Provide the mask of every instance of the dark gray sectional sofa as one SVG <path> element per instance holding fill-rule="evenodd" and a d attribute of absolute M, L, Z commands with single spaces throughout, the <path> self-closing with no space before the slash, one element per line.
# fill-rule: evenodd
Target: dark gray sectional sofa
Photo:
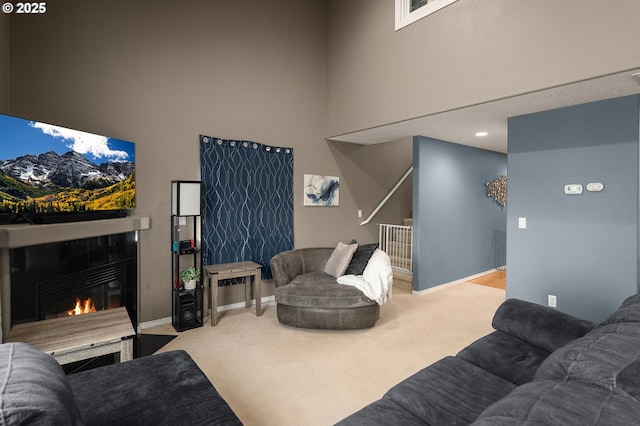
<path fill-rule="evenodd" d="M 105 425 L 238 425 L 242 424 L 204 374 L 185 351 L 174 351 L 145 357 L 126 362 L 101 367 L 67 376 L 54 358 L 24 343 L 6 343 L 0 345 L 0 425 L 89 425 L 94 426 Z"/>
<path fill-rule="evenodd" d="M 594 425 L 619 426 L 640 425 L 640 295 L 634 295 L 626 300 L 607 320 L 597 325 L 546 307 L 514 299 L 506 300 L 496 312 L 492 324 L 495 331 L 466 347 L 455 356 L 447 357 L 424 369 L 392 388 L 380 399 L 338 423 L 343 426 L 356 425 L 475 425 L 482 426 L 521 425 Z"/>

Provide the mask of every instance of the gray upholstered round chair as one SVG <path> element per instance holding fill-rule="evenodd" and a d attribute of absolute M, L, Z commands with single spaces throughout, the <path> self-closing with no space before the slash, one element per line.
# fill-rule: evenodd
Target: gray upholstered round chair
<path fill-rule="evenodd" d="M 277 306 L 277 316 L 280 323 L 294 327 L 316 329 L 359 329 L 372 327 L 380 316 L 380 305 L 367 297 L 359 290 L 351 286 L 339 284 L 333 276 L 323 271 L 335 248 L 306 248 L 287 251 L 278 254 L 271 259 L 270 263 L 276 288 L 275 295 Z"/>

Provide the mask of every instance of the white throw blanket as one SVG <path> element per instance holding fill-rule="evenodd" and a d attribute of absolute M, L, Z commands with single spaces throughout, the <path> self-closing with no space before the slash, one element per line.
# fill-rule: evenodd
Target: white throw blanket
<path fill-rule="evenodd" d="M 338 284 L 349 285 L 355 287 L 364 293 L 365 296 L 381 305 L 385 303 L 391 296 L 393 277 L 389 256 L 382 250 L 376 249 L 368 262 L 362 275 L 344 275 L 337 278 Z"/>

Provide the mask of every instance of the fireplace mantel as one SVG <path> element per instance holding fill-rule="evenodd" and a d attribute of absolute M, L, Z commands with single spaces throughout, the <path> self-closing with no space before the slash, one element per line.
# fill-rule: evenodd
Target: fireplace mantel
<path fill-rule="evenodd" d="M 150 225 L 150 218 L 146 216 L 130 216 L 120 218 L 73 222 L 46 224 L 39 225 L 23 224 L 4 225 L 0 226 L 0 249 L 10 249 L 35 245 L 88 238 L 148 229 Z"/>

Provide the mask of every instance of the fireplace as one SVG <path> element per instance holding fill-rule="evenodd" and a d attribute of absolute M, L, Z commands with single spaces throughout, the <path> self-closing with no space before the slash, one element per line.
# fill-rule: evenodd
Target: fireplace
<path fill-rule="evenodd" d="M 127 279 L 126 274 L 126 261 L 120 261 L 57 277 L 50 279 L 46 279 L 38 283 L 38 291 L 39 319 L 50 319 L 65 316 L 79 315 L 85 313 L 125 306 L 124 297 Z"/>
<path fill-rule="evenodd" d="M 136 232 L 125 233 L 21 247 L 10 250 L 11 282 L 11 325 L 83 313 L 87 304 L 88 311 L 110 309 L 125 306 L 135 329 L 137 325 L 137 251 Z"/>
<path fill-rule="evenodd" d="M 137 237 L 141 231 L 150 229 L 150 220 L 149 216 L 133 215 L 128 217 L 88 221 L 33 225 L 24 223 L 18 224 L 0 225 L 0 310 L 2 338 L 7 336 L 13 323 L 35 321 L 41 319 L 40 302 L 33 299 L 34 294 L 39 295 L 43 281 L 63 276 L 62 281 L 68 282 L 73 276 L 63 277 L 66 275 L 115 263 L 122 262 L 125 267 L 125 284 L 120 288 L 121 296 L 120 303 L 126 307 L 134 326 L 137 330 L 139 297 L 138 280 L 138 248 Z M 117 290 L 112 291 L 108 289 L 112 284 L 107 284 L 107 294 L 115 295 Z M 14 314 L 14 309 L 19 311 Z"/>

